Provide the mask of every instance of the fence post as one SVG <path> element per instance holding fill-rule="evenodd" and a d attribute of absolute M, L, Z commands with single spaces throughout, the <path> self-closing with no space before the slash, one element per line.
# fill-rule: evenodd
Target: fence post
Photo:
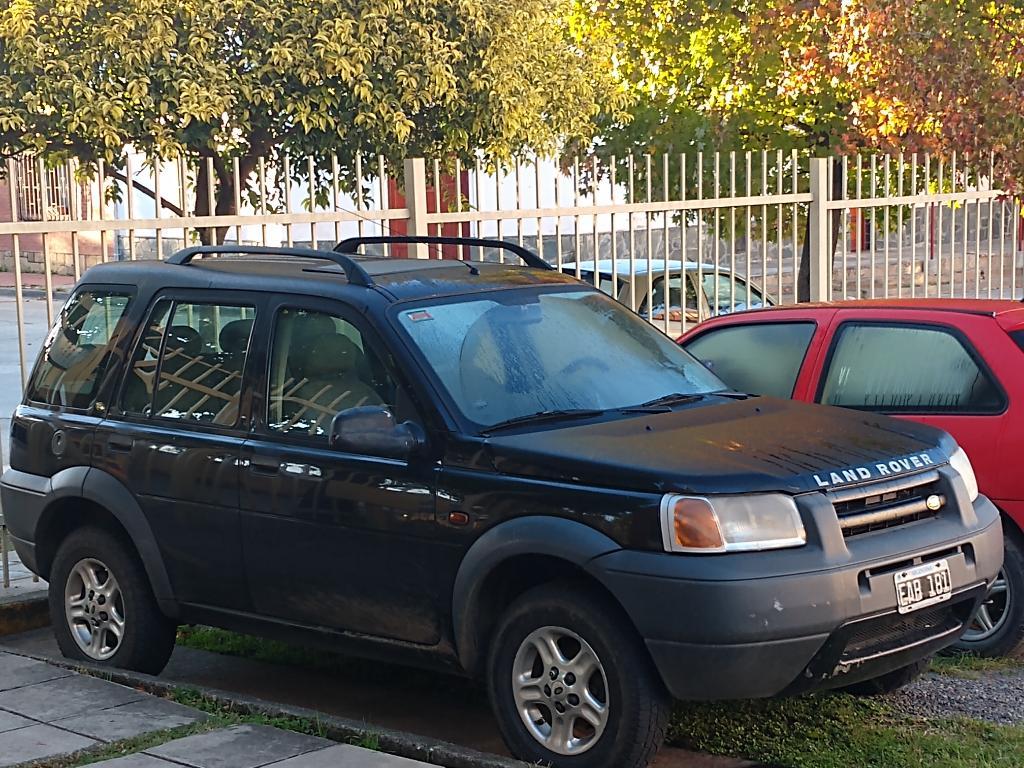
<path fill-rule="evenodd" d="M 421 158 L 407 158 L 404 163 L 405 197 L 409 213 L 407 227 L 407 234 L 411 236 L 425 236 L 429 235 L 427 198 L 428 200 L 425 159 Z M 408 251 L 410 256 L 423 259 L 428 258 L 428 246 L 424 244 L 413 244 Z"/>
<path fill-rule="evenodd" d="M 830 212 L 827 205 L 829 198 L 829 172 L 830 158 L 812 157 L 810 161 L 810 193 L 812 197 L 808 211 L 809 221 L 810 301 L 828 301 L 831 297 L 831 286 L 832 270 L 831 259 Z"/>

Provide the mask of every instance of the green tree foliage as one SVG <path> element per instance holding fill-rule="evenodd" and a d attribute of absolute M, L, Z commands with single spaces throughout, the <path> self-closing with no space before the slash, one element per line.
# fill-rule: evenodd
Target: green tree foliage
<path fill-rule="evenodd" d="M 709 152 L 765 148 L 825 154 L 877 151 L 905 154 L 904 188 L 911 189 L 910 158 L 915 153 L 961 154 L 958 186 L 988 174 L 990 152 L 995 158 L 995 182 L 1009 189 L 1019 188 L 1024 174 L 1024 3 L 1018 0 L 768 0 L 577 0 L 575 12 L 588 33 L 615 50 L 616 73 L 634 99 L 627 119 L 605 118 L 592 151 L 605 167 L 615 162 L 621 179 L 630 155 L 689 155 L 685 180 L 676 161 L 669 163 L 668 188 L 713 189 L 715 169 Z M 779 169 L 771 156 L 766 170 L 754 154 L 752 188 L 759 190 L 766 171 L 770 191 L 791 177 L 791 164 Z M 856 181 L 835 162 L 833 195 L 853 194 Z M 861 185 L 862 195 L 883 194 L 886 180 L 896 189 L 895 156 L 891 175 L 877 174 L 873 188 Z M 665 187 L 662 163 L 653 163 L 653 189 Z M 745 164 L 739 164 L 737 189 L 746 189 Z M 801 285 L 808 286 L 807 259 L 803 259 Z M 932 177 L 932 189 L 955 183 Z M 697 152 L 705 154 L 703 168 L 695 161 Z M 962 162 L 965 151 L 973 159 L 968 166 Z"/>
<path fill-rule="evenodd" d="M 127 145 L 153 158 L 187 157 L 198 170 L 197 213 L 207 213 L 206 157 L 214 163 L 217 214 L 234 213 L 233 162 L 238 161 L 241 179 L 251 181 L 259 157 L 312 156 L 326 169 L 335 155 L 350 181 L 356 152 L 381 153 L 394 161 L 408 154 L 472 159 L 479 150 L 492 163 L 526 150 L 553 152 L 565 138 L 590 136 L 596 115 L 617 112 L 623 96 L 600 49 L 587 38 L 574 36 L 564 0 L 205 0 L 12 0 L 0 10 L 0 155 L 32 151 L 53 158 L 75 157 L 88 172 L 101 160 L 116 169 Z M 306 162 L 290 164 L 298 180 L 307 172 Z"/>

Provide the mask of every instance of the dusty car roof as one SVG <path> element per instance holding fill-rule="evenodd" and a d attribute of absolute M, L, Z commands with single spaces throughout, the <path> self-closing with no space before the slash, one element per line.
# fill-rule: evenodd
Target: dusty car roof
<path fill-rule="evenodd" d="M 436 297 L 534 285 L 556 284 L 581 285 L 571 276 L 555 271 L 509 264 L 470 262 L 451 259 L 421 259 L 358 257 L 354 259 L 373 280 L 370 288 L 351 284 L 344 270 L 337 264 L 312 258 L 239 255 L 197 259 L 188 264 L 175 264 L 152 260 L 114 262 L 98 265 L 87 271 L 82 281 L 140 285 L 151 280 L 169 287 L 195 287 L 245 290 L 293 292 L 314 295 L 331 295 L 352 298 L 353 294 L 369 291 L 393 301 L 426 297 Z"/>
<path fill-rule="evenodd" d="M 632 264 L 632 274 L 647 274 L 648 270 L 656 274 L 665 270 L 678 272 L 684 268 L 688 271 L 698 271 L 698 263 L 691 261 L 653 259 L 649 261 L 645 258 L 635 258 Z M 631 264 L 628 257 L 615 259 L 615 273 L 620 276 L 629 276 L 631 272 Z M 598 272 L 610 275 L 612 271 L 612 259 L 600 259 L 598 263 Z M 593 260 L 579 262 L 580 271 L 594 272 L 594 264 Z M 715 272 L 714 264 L 704 263 L 699 265 L 704 272 Z M 576 262 L 563 263 L 562 270 L 576 270 Z M 731 271 L 726 267 L 718 266 L 718 273 L 727 274 Z"/>

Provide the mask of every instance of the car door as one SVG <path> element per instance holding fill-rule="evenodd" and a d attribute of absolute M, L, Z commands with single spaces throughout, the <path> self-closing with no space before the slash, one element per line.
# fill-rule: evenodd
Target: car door
<path fill-rule="evenodd" d="M 681 345 L 733 389 L 751 394 L 800 399 L 806 390 L 810 370 L 805 361 L 812 361 L 825 331 L 814 318 L 808 316 L 788 318 L 765 322 L 714 322 L 683 338 Z"/>
<path fill-rule="evenodd" d="M 271 340 L 268 356 L 260 365 L 259 397 L 254 400 L 253 431 L 244 448 L 241 500 L 245 566 L 254 610 L 261 615 L 295 623 L 428 644 L 436 643 L 442 633 L 438 557 L 444 546 L 434 519 L 434 465 L 424 455 L 403 459 L 348 453 L 330 447 L 331 422 L 338 412 L 353 407 L 387 405 L 399 421 L 419 421 L 419 415 L 397 378 L 379 336 L 371 332 L 360 315 L 338 303 L 283 297 L 273 310 L 267 332 Z"/>
<path fill-rule="evenodd" d="M 938 320 L 932 315 L 907 316 L 905 320 L 840 310 L 835 317 L 826 353 L 822 362 L 815 399 L 821 403 L 876 412 L 929 424 L 949 432 L 972 458 L 983 490 L 991 467 L 999 465 L 993 455 L 1001 441 L 1002 415 L 1008 405 L 1004 389 L 965 332 L 955 325 Z"/>
<path fill-rule="evenodd" d="M 247 425 L 242 417 L 243 373 L 258 302 L 251 294 L 170 291 L 157 296 L 135 338 L 131 361 L 122 380 L 118 400 L 96 432 L 94 465 L 117 477 L 134 493 L 153 531 L 169 575 L 176 599 L 185 604 L 240 609 L 247 603 L 241 559 L 238 517 L 238 463 Z"/>

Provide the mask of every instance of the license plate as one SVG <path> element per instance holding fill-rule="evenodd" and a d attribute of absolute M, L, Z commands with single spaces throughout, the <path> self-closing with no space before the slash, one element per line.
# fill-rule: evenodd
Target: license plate
<path fill-rule="evenodd" d="M 917 610 L 949 599 L 952 593 L 952 586 L 948 561 L 944 559 L 928 563 L 896 573 L 894 579 L 898 602 L 898 612 L 902 614 Z"/>

